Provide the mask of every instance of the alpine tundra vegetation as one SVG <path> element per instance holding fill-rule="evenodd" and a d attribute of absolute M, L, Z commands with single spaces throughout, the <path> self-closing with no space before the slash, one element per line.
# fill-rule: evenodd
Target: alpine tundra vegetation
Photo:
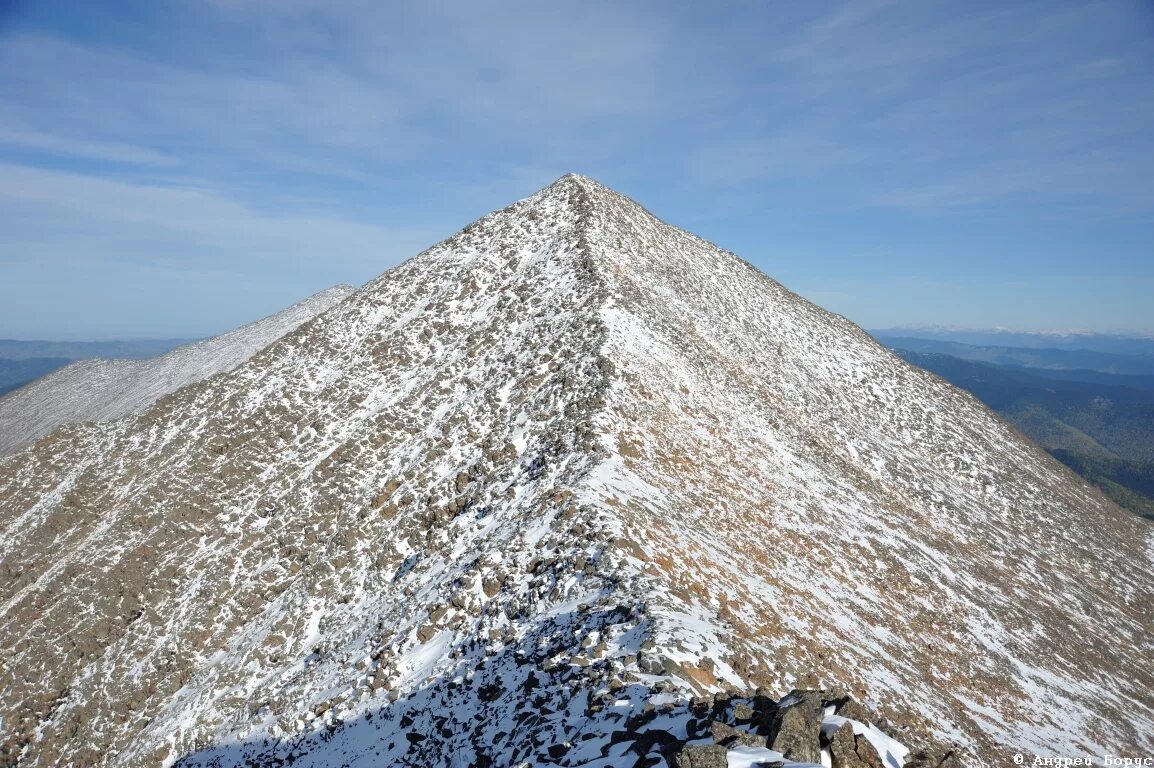
<path fill-rule="evenodd" d="M 1117 507 L 968 395 L 903 361 L 848 321 L 801 299 L 735 256 L 655 218 L 634 202 L 585 177 L 567 175 L 531 197 L 491 214 L 360 288 L 240 362 L 167 393 L 119 419 L 67 423 L 0 460 L 0 764 L 12 766 L 749 766 L 779 762 L 879 768 L 1007 764 L 1012 754 L 1092 755 L 1154 752 L 1154 540 L 1149 523 Z"/>

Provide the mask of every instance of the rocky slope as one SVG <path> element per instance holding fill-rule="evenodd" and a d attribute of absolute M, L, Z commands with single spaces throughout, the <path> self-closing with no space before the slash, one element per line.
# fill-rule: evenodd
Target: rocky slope
<path fill-rule="evenodd" d="M 324 290 L 273 315 L 216 337 L 185 345 L 157 357 L 143 360 L 89 359 L 71 364 L 0 400 L 0 456 L 32 443 L 62 424 L 84 421 L 106 421 L 143 411 L 159 398 L 189 384 L 232 369 L 261 349 L 313 317 L 325 311 L 354 291 L 353 287 L 341 285 Z"/>
<path fill-rule="evenodd" d="M 570 175 L 404 263 L 230 371 L 163 396 L 143 413 L 106 424 L 75 424 L 0 462 L 1 762 L 22 765 L 626 765 L 695 764 L 687 747 L 727 746 L 701 759 L 752 766 L 781 732 L 748 727 L 763 744 L 722 744 L 701 716 L 722 695 L 778 697 L 794 686 L 843 685 L 900 744 L 958 741 L 970 765 L 1019 751 L 1055 754 L 1154 749 L 1154 582 L 1148 525 L 1118 509 L 966 395 L 893 356 L 852 324 L 803 301 L 731 254 L 657 220 L 637 205 L 590 180 Z M 845 748 L 867 725 L 845 732 L 837 704 L 802 719 Z M 790 698 L 762 712 L 793 711 Z"/>

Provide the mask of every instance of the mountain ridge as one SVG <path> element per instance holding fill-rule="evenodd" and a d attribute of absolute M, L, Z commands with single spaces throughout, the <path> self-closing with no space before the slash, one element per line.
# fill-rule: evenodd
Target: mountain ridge
<path fill-rule="evenodd" d="M 0 359 L 16 360 L 41 357 L 48 357 L 78 360 L 96 357 L 111 359 L 140 359 L 158 356 L 170 351 L 176 347 L 196 342 L 199 338 L 148 339 L 130 339 L 107 341 L 65 341 L 0 339 Z"/>
<path fill-rule="evenodd" d="M 42 437 L 58 426 L 77 421 L 107 421 L 142 410 L 157 398 L 205 377 L 228 370 L 291 329 L 330 307 L 353 292 L 352 286 L 338 285 L 321 291 L 274 314 L 214 337 L 186 344 L 153 358 L 135 359 L 86 359 L 73 362 L 23 386 L 0 400 L 0 456 L 9 453 Z"/>
<path fill-rule="evenodd" d="M 843 684 L 906 733 L 963 741 L 973 764 L 1021 750 L 1053 752 L 1151 744 L 1150 574 L 1123 568 L 1151 557 L 1142 527 L 964 394 L 901 361 L 851 323 L 809 304 L 725 251 L 655 219 L 637 204 L 584 177 L 566 176 L 535 195 L 481 219 L 382 276 L 232 370 L 164 396 L 138 417 L 61 429 L 35 447 L 0 460 L 0 545 L 7 582 L 0 587 L 0 647 L 13 664 L 2 718 L 15 725 L 2 747 L 29 766 L 90 759 L 107 765 L 332 763 L 430 765 L 499 759 L 545 765 L 618 765 L 610 725 L 656 706 L 762 687 L 784 693 L 800 678 Z M 1092 621 L 1111 642 L 1067 630 Z M 592 697 L 615 692 L 611 705 L 590 713 Z M 664 723 L 683 739 L 685 720 Z"/>

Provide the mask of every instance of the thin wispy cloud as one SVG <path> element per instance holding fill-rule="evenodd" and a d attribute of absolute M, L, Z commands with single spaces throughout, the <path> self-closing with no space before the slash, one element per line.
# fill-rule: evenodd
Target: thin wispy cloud
<path fill-rule="evenodd" d="M 1080 232 L 1053 233 L 1053 268 L 1072 270 L 1089 258 L 1072 248 L 1092 231 L 1113 241 L 1104 263 L 1115 272 L 1139 270 L 1135 242 L 1152 215 L 1154 105 L 1144 96 L 1153 59 L 1151 10 L 1141 2 L 1033 2 L 957 4 L 938 0 L 857 0 L 811 5 L 741 2 L 720 10 L 653 2 L 556 4 L 522 2 L 386 4 L 347 0 L 219 0 L 203 3 L 164 0 L 102 13 L 52 3 L 17 5 L 0 32 L 0 156 L 8 165 L 0 218 L 20 238 L 0 242 L 0 259 L 75 259 L 92 245 L 62 233 L 101 231 L 99 241 L 142 262 L 158 240 L 171 244 L 173 270 L 195 268 L 196 247 L 257 269 L 283 232 L 286 252 L 349 253 L 382 253 L 373 270 L 351 268 L 347 280 L 364 279 L 402 258 L 413 237 L 437 237 L 569 170 L 587 172 L 647 201 L 667 218 L 697 227 L 775 273 L 790 253 L 811 253 L 822 243 L 836 263 L 841 230 L 906 253 L 903 270 L 919 248 L 933 277 L 985 240 L 959 231 L 984 231 L 1016 212 L 1022 224 L 1003 230 L 1000 264 L 1016 253 L 1024 266 L 1048 248 L 1035 222 L 1059 218 Z M 876 322 L 865 299 L 835 307 L 866 323 Z M 990 311 L 975 296 L 971 314 Z M 38 235 L 34 222 L 58 222 Z M 821 222 L 803 232 L 793 221 Z"/>
<path fill-rule="evenodd" d="M 429 233 L 387 229 L 334 218 L 257 211 L 204 189 L 188 186 L 168 186 L 107 180 L 92 176 L 0 164 L 0 200 L 47 212 L 74 222 L 86 220 L 95 225 L 106 224 L 133 228 L 134 233 L 158 233 L 190 243 L 242 251 L 248 259 L 322 256 L 329 261 L 344 261 L 358 270 L 375 269 L 382 254 L 410 255 L 397 250 L 402 246 L 418 247 Z M 323 252 L 311 250 L 319 241 L 327 244 Z M 71 258 L 92 258 L 91 253 L 72 253 Z"/>
<path fill-rule="evenodd" d="M 57 155 L 85 158 L 132 165 L 161 166 L 177 165 L 179 161 L 173 156 L 149 149 L 121 143 L 92 141 L 79 137 L 60 136 L 43 132 L 11 130 L 0 127 L 0 146 L 12 150 L 26 150 Z"/>
<path fill-rule="evenodd" d="M 763 99 L 774 106 L 772 118 L 743 127 L 740 137 L 701 148 L 693 165 L 703 180 L 724 181 L 727 153 L 747 159 L 742 170 L 727 176 L 739 182 L 788 175 L 810 176 L 846 170 L 849 184 L 864 201 L 919 208 L 1002 203 L 1015 196 L 1130 210 L 1137 200 L 1150 204 L 1146 181 L 1154 166 L 1144 129 L 1154 123 L 1154 104 L 1141 96 L 1152 50 L 1120 52 L 1113 46 L 1128 22 L 1125 14 L 1112 13 L 1102 4 L 1067 5 L 1050 3 L 1000 4 L 952 15 L 942 3 L 851 2 L 797 30 L 774 55 Z"/>

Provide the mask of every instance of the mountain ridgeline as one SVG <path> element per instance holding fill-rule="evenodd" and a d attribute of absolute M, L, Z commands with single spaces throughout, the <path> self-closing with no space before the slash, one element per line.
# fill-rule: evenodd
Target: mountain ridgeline
<path fill-rule="evenodd" d="M 349 295 L 353 288 L 341 285 L 324 290 L 273 315 L 216 337 L 181 346 L 160 356 L 143 359 L 87 359 L 74 362 L 22 387 L 0 400 L 0 456 L 32 443 L 61 425 L 85 421 L 106 421 L 144 410 L 161 397 L 192 383 L 229 370 L 247 360 L 256 352 Z"/>
<path fill-rule="evenodd" d="M 21 359 L 0 359 L 0 396 L 1 396 L 68 364 L 70 360 L 66 358 L 33 357 Z"/>
<path fill-rule="evenodd" d="M 1061 755 L 1154 751 L 1154 554 L 1149 525 L 1106 499 L 972 398 L 891 353 L 860 329 L 798 297 L 735 256 L 655 218 L 636 203 L 589 179 L 573 175 L 485 217 L 366 285 L 230 369 L 186 385 L 115 421 L 66 424 L 0 461 L 0 757 L 7 765 L 208 766 L 700 766 L 790 762 L 929 768 L 1000 763 L 1016 752 Z"/>
<path fill-rule="evenodd" d="M 143 359 L 163 354 L 180 345 L 192 341 L 179 339 L 159 340 L 133 340 L 98 342 L 73 342 L 33 341 L 0 339 L 0 397 L 18 388 L 69 364 L 73 361 L 98 357 L 109 359 Z"/>

